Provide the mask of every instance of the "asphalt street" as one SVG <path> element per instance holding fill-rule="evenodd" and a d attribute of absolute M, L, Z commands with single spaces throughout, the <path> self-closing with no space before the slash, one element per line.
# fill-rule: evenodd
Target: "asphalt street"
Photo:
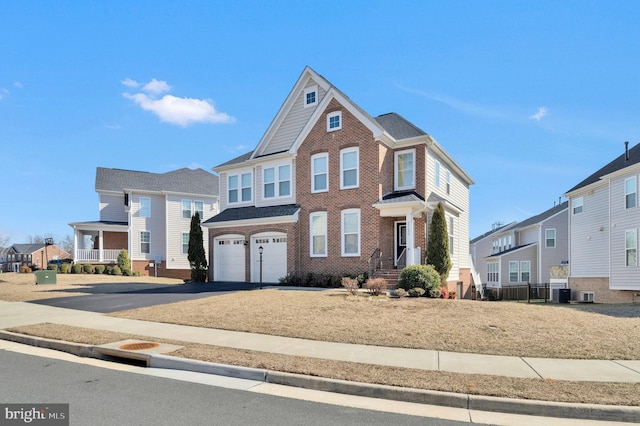
<path fill-rule="evenodd" d="M 251 290 L 259 288 L 259 283 L 248 283 L 240 282 L 236 283 L 214 282 L 207 283 L 190 283 L 164 286 L 155 288 L 117 293 L 92 294 L 80 296 L 71 296 L 36 300 L 29 302 L 49 306 L 103 313 L 109 313 L 137 308 L 197 299 L 240 290 Z"/>

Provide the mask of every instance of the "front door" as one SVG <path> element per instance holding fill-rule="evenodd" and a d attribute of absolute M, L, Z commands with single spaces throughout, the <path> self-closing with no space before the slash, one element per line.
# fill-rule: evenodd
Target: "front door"
<path fill-rule="evenodd" d="M 400 269 L 406 266 L 406 222 L 395 222 L 395 245 L 394 262 L 394 266 Z"/>

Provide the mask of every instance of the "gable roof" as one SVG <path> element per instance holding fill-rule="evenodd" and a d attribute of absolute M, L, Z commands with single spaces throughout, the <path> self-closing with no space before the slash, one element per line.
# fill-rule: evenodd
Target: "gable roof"
<path fill-rule="evenodd" d="M 17 253 L 30 254 L 35 252 L 45 247 L 44 243 L 33 243 L 31 244 L 15 244 L 11 246 L 14 250 Z"/>
<path fill-rule="evenodd" d="M 537 215 L 531 217 L 521 222 L 517 223 L 514 229 L 521 229 L 541 222 L 568 208 L 568 200 Z"/>
<path fill-rule="evenodd" d="M 301 207 L 299 205 L 291 204 L 286 205 L 281 205 L 262 207 L 256 207 L 252 206 L 233 208 L 228 208 L 204 222 L 203 225 L 227 222 L 240 221 L 269 218 L 282 217 L 287 217 L 295 215 Z"/>
<path fill-rule="evenodd" d="M 498 233 L 502 231 L 504 231 L 516 225 L 518 223 L 516 222 L 515 221 L 505 225 L 502 225 L 491 230 L 486 232 L 480 236 L 476 237 L 470 241 L 470 244 L 473 244 L 493 234 Z"/>
<path fill-rule="evenodd" d="M 609 163 L 604 166 L 575 186 L 567 191 L 565 195 L 579 189 L 600 181 L 602 177 L 638 163 L 640 163 L 640 142 L 630 149 L 626 152 L 622 154 Z"/>
<path fill-rule="evenodd" d="M 156 173 L 109 168 L 97 167 L 96 172 L 95 191 L 116 191 L 131 190 L 155 192 L 170 192 L 199 195 L 218 196 L 219 189 L 218 176 L 201 169 L 194 169 L 184 168 L 165 173 Z"/>
<path fill-rule="evenodd" d="M 388 133 L 395 139 L 398 140 L 407 139 L 424 136 L 428 136 L 428 134 L 407 120 L 399 114 L 393 112 L 391 113 L 383 114 L 373 119 Z"/>

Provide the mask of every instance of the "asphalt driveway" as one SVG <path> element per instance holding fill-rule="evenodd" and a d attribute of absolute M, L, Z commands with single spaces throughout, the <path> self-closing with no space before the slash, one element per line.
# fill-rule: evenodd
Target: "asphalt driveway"
<path fill-rule="evenodd" d="M 192 283 L 172 285 L 168 285 L 157 288 L 116 293 L 94 294 L 83 296 L 70 296 L 29 301 L 29 303 L 102 313 L 109 313 L 137 308 L 171 303 L 208 297 L 219 294 L 244 290 L 251 290 L 259 288 L 259 283 L 243 283 L 212 282 L 208 283 Z"/>

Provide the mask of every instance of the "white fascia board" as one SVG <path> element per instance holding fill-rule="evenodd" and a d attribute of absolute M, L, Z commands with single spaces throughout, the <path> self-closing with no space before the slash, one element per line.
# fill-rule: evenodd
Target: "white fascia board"
<path fill-rule="evenodd" d="M 578 198 L 588 194 L 590 192 L 605 186 L 608 184 L 608 180 L 604 180 L 603 177 L 600 177 L 600 180 L 597 181 L 585 186 L 579 188 L 573 191 L 565 193 L 561 196 L 568 199 L 573 198 Z"/>
<path fill-rule="evenodd" d="M 272 217 L 251 219 L 231 221 L 208 223 L 203 223 L 202 225 L 210 229 L 215 229 L 233 227 L 241 227 L 261 225 L 280 224 L 290 223 L 294 223 L 298 222 L 298 213 L 290 216 Z"/>
<path fill-rule="evenodd" d="M 428 145 L 438 156 L 440 158 L 462 178 L 465 180 L 468 185 L 472 185 L 475 183 L 471 177 L 458 165 L 455 161 L 442 147 L 432 136 L 429 136 L 430 142 Z"/>
<path fill-rule="evenodd" d="M 68 224 L 74 229 L 88 231 L 106 230 L 119 231 L 126 232 L 128 229 L 128 225 L 124 225 L 110 224 L 99 222 L 74 222 Z"/>

